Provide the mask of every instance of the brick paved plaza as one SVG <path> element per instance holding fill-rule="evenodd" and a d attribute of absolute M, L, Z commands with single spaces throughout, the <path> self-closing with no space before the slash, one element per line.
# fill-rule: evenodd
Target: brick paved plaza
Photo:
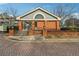
<path fill-rule="evenodd" d="M 7 40 L 2 36 L 0 36 L 0 56 L 61 56 L 59 55 L 65 56 L 63 55 L 68 56 L 73 56 L 71 55 L 75 56 L 73 55 L 79 55 L 79 42 L 46 42 L 42 41 L 36 42 L 38 41 L 34 42 L 21 42 L 9 40 Z"/>

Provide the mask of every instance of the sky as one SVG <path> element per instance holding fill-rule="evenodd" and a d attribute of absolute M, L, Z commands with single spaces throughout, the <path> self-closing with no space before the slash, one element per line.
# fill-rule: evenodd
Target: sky
<path fill-rule="evenodd" d="M 38 7 L 40 7 L 47 10 L 52 13 L 53 12 L 53 8 L 54 10 L 56 6 L 59 5 L 60 5 L 61 3 L 1 3 L 0 5 L 0 9 L 1 13 L 2 11 L 7 9 L 8 8 L 13 8 L 17 10 L 17 16 L 24 14 L 29 11 Z M 63 5 L 68 5 L 70 7 L 74 7 L 75 11 L 72 13 L 79 13 L 79 4 L 77 3 L 63 3 L 62 4 Z"/>

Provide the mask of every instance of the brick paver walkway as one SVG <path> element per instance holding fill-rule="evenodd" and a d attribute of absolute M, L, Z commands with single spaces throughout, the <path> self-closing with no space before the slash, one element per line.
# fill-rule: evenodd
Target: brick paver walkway
<path fill-rule="evenodd" d="M 65 42 L 67 43 L 63 42 L 61 43 L 60 41 L 59 43 L 57 42 L 58 43 L 52 42 L 17 42 L 9 40 L 5 40 L 1 35 L 0 40 L 0 56 L 53 56 L 53 55 L 57 56 L 62 55 L 66 55 L 67 57 L 67 55 L 71 56 L 72 55 L 79 55 L 79 42 L 75 42 L 69 43 Z"/>

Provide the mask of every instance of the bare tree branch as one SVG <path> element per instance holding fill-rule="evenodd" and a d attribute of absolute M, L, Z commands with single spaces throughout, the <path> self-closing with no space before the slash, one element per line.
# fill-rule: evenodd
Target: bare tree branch
<path fill-rule="evenodd" d="M 53 12 L 55 14 L 61 18 L 64 18 L 68 16 L 73 13 L 73 12 L 75 9 L 73 5 L 71 6 L 60 4 L 61 5 L 57 5 Z"/>
<path fill-rule="evenodd" d="M 13 20 L 16 20 L 17 14 L 17 9 L 13 8 L 14 7 L 10 7 L 7 9 L 9 14 L 15 19 Z"/>
<path fill-rule="evenodd" d="M 69 17 L 76 9 L 73 5 L 69 5 L 65 4 L 67 5 L 62 4 L 58 4 L 60 5 L 57 5 L 55 9 L 54 8 L 53 13 L 61 18 L 61 24 L 62 26 L 64 19 L 65 21 L 65 18 Z"/>

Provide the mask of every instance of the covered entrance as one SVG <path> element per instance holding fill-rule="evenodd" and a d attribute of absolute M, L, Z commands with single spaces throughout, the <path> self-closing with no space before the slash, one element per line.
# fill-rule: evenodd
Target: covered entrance
<path fill-rule="evenodd" d="M 43 14 L 39 13 L 34 16 L 35 22 L 34 20 L 35 24 L 35 29 L 38 29 L 38 26 L 41 26 L 42 22 L 38 21 L 42 19 L 43 21 L 44 17 Z M 43 26 L 43 25 L 42 24 L 42 26 Z"/>

